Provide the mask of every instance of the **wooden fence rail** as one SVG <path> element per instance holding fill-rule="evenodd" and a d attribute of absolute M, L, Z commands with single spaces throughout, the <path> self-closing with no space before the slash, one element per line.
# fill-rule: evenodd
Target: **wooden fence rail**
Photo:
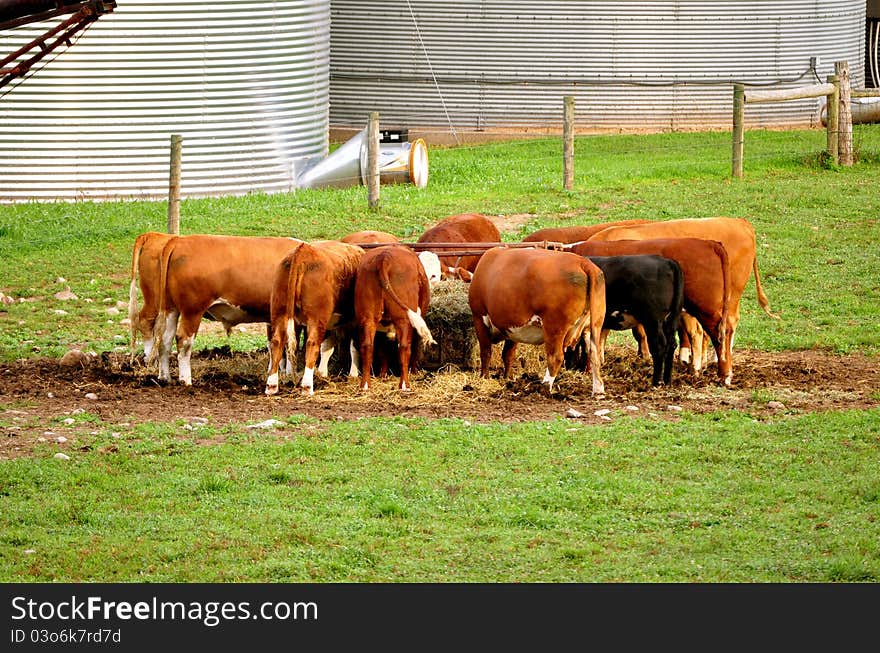
<path fill-rule="evenodd" d="M 846 143 L 847 130 L 851 137 L 851 120 L 849 110 L 849 80 L 845 62 L 836 62 L 836 74 L 827 78 L 827 82 L 788 89 L 768 90 L 746 89 L 743 84 L 735 84 L 733 94 L 733 133 L 732 176 L 739 178 L 743 177 L 744 122 L 745 105 L 749 103 L 779 102 L 825 96 L 828 108 L 827 133 L 827 148 L 828 154 L 835 164 L 852 165 L 851 154 L 847 160 L 845 152 L 851 151 L 851 146 Z M 846 93 L 841 92 L 846 85 Z"/>

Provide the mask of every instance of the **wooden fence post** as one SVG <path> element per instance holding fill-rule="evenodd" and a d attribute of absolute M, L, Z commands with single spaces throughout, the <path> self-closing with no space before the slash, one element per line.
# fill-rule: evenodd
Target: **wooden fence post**
<path fill-rule="evenodd" d="M 169 234 L 179 235 L 180 180 L 181 168 L 182 136 L 178 134 L 171 134 L 169 184 L 168 210 L 167 221 L 167 230 Z"/>
<path fill-rule="evenodd" d="M 379 143 L 379 116 L 378 112 L 371 112 L 370 114 L 367 132 L 367 167 L 368 207 L 371 209 L 377 209 L 379 205 L 380 195 L 380 182 L 378 165 Z"/>
<path fill-rule="evenodd" d="M 839 80 L 838 123 L 838 150 L 840 166 L 853 166 L 852 135 L 851 92 L 848 61 L 837 61 L 835 65 L 835 74 Z"/>
<path fill-rule="evenodd" d="M 741 178 L 743 174 L 744 127 L 744 85 L 740 84 L 735 84 L 733 98 L 733 141 L 732 164 L 732 173 L 734 177 Z"/>
<path fill-rule="evenodd" d="M 833 92 L 827 96 L 826 105 L 827 149 L 829 157 L 834 164 L 838 165 L 840 161 L 839 156 L 838 142 L 839 137 L 838 133 L 839 129 L 839 90 L 840 86 L 839 79 L 836 75 L 828 75 L 827 82 L 833 84 L 835 88 Z"/>
<path fill-rule="evenodd" d="M 563 189 L 568 190 L 573 190 L 574 174 L 573 166 L 574 162 L 574 96 L 564 96 L 563 125 Z"/>

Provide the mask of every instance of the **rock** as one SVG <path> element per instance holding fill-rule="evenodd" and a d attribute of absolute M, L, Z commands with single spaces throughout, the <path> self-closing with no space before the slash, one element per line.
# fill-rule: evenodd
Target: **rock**
<path fill-rule="evenodd" d="M 98 399 L 98 397 L 95 393 L 89 392 L 84 395 L 85 399 L 94 401 Z"/>
<path fill-rule="evenodd" d="M 681 406 L 673 405 L 668 405 L 666 410 L 673 412 L 679 412 L 683 411 Z"/>
<path fill-rule="evenodd" d="M 89 354 L 78 349 L 73 349 L 64 354 L 64 355 L 60 360 L 60 365 L 65 367 L 84 366 L 91 362 L 92 357 Z"/>
<path fill-rule="evenodd" d="M 53 295 L 55 299 L 63 301 L 72 300 L 78 299 L 78 296 L 72 292 L 68 288 L 63 291 L 58 292 Z"/>
<path fill-rule="evenodd" d="M 58 444 L 63 444 L 67 442 L 69 440 L 64 436 L 59 436 L 56 438 L 56 442 L 60 443 Z"/>
<path fill-rule="evenodd" d="M 580 412 L 573 408 L 569 408 L 566 413 L 566 417 L 573 418 L 580 418 L 584 417 L 584 414 Z"/>
<path fill-rule="evenodd" d="M 625 409 L 630 412 L 635 412 L 639 411 L 639 407 L 634 405 L 627 405 Z"/>
<path fill-rule="evenodd" d="M 74 424 L 76 420 L 72 418 L 68 417 L 63 420 L 63 423 L 66 425 L 70 425 Z"/>
<path fill-rule="evenodd" d="M 259 423 L 246 426 L 245 428 L 252 429 L 260 429 L 273 428 L 279 426 L 283 426 L 285 423 L 275 419 L 269 419 Z"/>
<path fill-rule="evenodd" d="M 106 309 L 107 314 L 112 315 L 118 315 L 120 314 L 120 310 L 118 308 L 114 307 L 110 307 Z"/>
<path fill-rule="evenodd" d="M 61 460 L 65 461 L 70 460 L 70 457 L 63 453 L 58 452 L 60 453 L 56 453 L 53 457 L 54 459 Z"/>
<path fill-rule="evenodd" d="M 188 420 L 189 423 L 195 425 L 207 425 L 209 422 L 208 418 L 197 416 L 195 417 L 190 417 Z"/>
<path fill-rule="evenodd" d="M 0 304 L 11 304 L 15 302 L 14 298 L 11 297 L 1 292 L 0 293 Z"/>
<path fill-rule="evenodd" d="M 608 415 L 608 414 L 612 412 L 611 409 L 605 408 L 594 411 L 594 415 L 599 417 L 603 417 Z"/>
<path fill-rule="evenodd" d="M 62 284 L 66 283 L 66 279 L 63 277 L 60 277 L 56 278 L 56 283 L 61 284 Z"/>
<path fill-rule="evenodd" d="M 785 409 L 785 405 L 781 402 L 773 400 L 767 403 L 767 407 L 771 409 L 780 410 Z"/>

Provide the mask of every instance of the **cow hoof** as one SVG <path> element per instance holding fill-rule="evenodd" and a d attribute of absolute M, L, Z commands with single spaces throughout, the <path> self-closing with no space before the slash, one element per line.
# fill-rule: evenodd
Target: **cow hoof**
<path fill-rule="evenodd" d="M 314 395 L 314 389 L 309 387 L 303 387 L 301 391 L 302 396 L 308 396 L 310 397 Z"/>
<path fill-rule="evenodd" d="M 277 394 L 279 390 L 278 386 L 267 386 L 265 390 L 265 395 L 270 396 Z"/>

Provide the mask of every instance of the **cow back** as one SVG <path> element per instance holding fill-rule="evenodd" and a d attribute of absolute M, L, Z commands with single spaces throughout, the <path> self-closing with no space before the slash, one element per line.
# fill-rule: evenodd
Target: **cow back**
<path fill-rule="evenodd" d="M 491 242 L 496 243 L 501 241 L 501 235 L 496 225 L 486 215 L 475 213 L 468 213 L 447 217 L 423 233 L 417 242 L 421 244 L 442 243 L 482 243 Z M 436 253 L 444 267 L 460 267 L 470 272 L 474 271 L 481 256 L 480 254 L 464 256 L 444 256 L 444 248 L 428 249 Z"/>
<path fill-rule="evenodd" d="M 615 226 L 626 226 L 651 223 L 651 220 L 637 219 L 601 223 L 585 226 L 574 226 L 545 228 L 535 231 L 523 238 L 522 242 L 538 242 L 547 241 L 551 242 L 572 243 L 587 240 L 600 231 Z"/>
<path fill-rule="evenodd" d="M 263 321 L 268 321 L 270 299 L 275 268 L 289 251 L 303 241 L 293 238 L 211 235 L 198 234 L 177 237 L 168 241 L 163 248 L 160 286 L 166 291 L 160 300 L 169 303 L 182 312 L 204 312 L 215 301 L 221 298 L 230 305 L 246 308 L 249 313 Z"/>
<path fill-rule="evenodd" d="M 394 243 L 400 242 L 398 237 L 387 232 L 371 230 L 364 230 L 348 234 L 339 240 L 342 242 L 352 244 L 371 244 Z"/>
<path fill-rule="evenodd" d="M 271 313 L 273 322 L 282 317 L 289 318 L 296 317 L 298 321 L 307 322 L 310 315 L 322 314 L 330 310 L 339 312 L 348 320 L 353 313 L 353 291 L 356 274 L 364 250 L 359 246 L 334 240 L 302 242 L 286 255 L 277 267 L 271 293 Z"/>
<path fill-rule="evenodd" d="M 490 315 L 493 322 L 500 327 L 517 326 L 529 321 L 532 315 L 542 315 L 548 311 L 559 310 L 568 315 L 581 315 L 586 309 L 589 281 L 583 265 L 591 266 L 601 277 L 601 273 L 592 263 L 573 253 L 531 248 L 515 249 L 497 247 L 485 251 L 474 271 L 469 290 L 469 304 L 474 315 Z"/>
<path fill-rule="evenodd" d="M 754 266 L 756 254 L 755 230 L 747 220 L 740 218 L 718 217 L 662 221 L 644 225 L 610 227 L 593 235 L 589 240 L 593 241 L 661 239 L 666 238 L 699 238 L 717 241 L 723 244 L 730 262 L 730 270 L 733 296 L 737 304 Z"/>

